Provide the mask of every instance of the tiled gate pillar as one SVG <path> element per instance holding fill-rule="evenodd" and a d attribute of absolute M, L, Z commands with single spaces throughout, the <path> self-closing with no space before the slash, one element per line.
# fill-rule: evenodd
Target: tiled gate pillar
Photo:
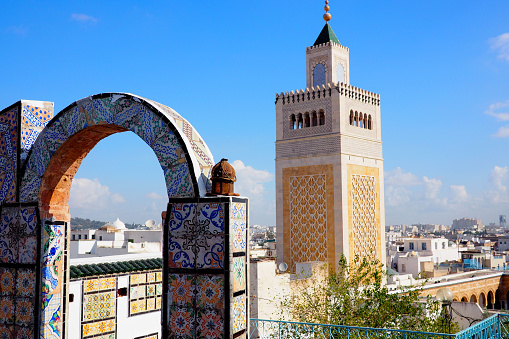
<path fill-rule="evenodd" d="M 227 196 L 193 199 L 173 199 L 169 201 L 164 228 L 164 251 L 163 280 L 166 286 L 163 304 L 163 338 L 245 338 L 248 331 L 248 302 L 247 298 L 248 278 L 248 249 L 247 245 L 248 199 Z"/>

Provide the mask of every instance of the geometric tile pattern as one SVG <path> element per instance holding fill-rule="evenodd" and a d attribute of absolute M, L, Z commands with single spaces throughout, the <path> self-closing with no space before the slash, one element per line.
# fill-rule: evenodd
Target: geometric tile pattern
<path fill-rule="evenodd" d="M 65 249 L 65 238 L 66 222 L 53 222 L 46 220 L 42 232 L 42 245 L 41 272 L 42 310 L 40 327 L 41 336 L 45 338 L 61 338 L 62 332 L 62 315 L 63 289 L 64 280 L 63 271 L 63 252 Z"/>
<path fill-rule="evenodd" d="M 245 252 L 246 250 L 246 203 L 232 203 L 231 207 L 232 211 L 231 223 L 232 225 L 232 230 L 231 234 L 233 242 L 233 252 Z"/>
<path fill-rule="evenodd" d="M 148 312 L 157 311 L 161 309 L 162 287 L 162 275 L 160 271 L 148 272 L 150 273 L 132 274 L 130 275 L 129 294 L 129 316 L 135 315 Z"/>
<path fill-rule="evenodd" d="M 38 258 L 37 249 L 38 212 L 35 206 L 21 206 L 17 204 L 7 204 L 2 206 L 0 216 L 0 338 L 20 338 L 24 337 L 29 338 L 34 336 L 34 328 L 37 324 L 38 294 L 36 290 Z"/>
<path fill-rule="evenodd" d="M 0 203 L 5 202 L 14 202 L 16 199 L 17 161 L 17 127 L 18 105 L 0 115 Z"/>
<path fill-rule="evenodd" d="M 24 104 L 24 102 L 22 106 L 21 125 L 20 135 L 21 139 L 21 152 L 20 157 L 23 162 L 26 158 L 30 149 L 37 138 L 39 134 L 53 116 L 53 110 L 46 110 L 40 107 L 36 107 L 32 105 Z"/>
<path fill-rule="evenodd" d="M 246 200 L 242 199 L 242 203 L 232 202 L 233 198 L 201 198 L 199 202 L 181 202 L 177 199 L 169 204 L 167 224 L 167 261 L 168 283 L 167 314 L 163 317 L 169 338 L 221 338 L 242 335 L 246 329 L 246 320 L 247 306 L 244 302 L 244 312 L 233 313 L 233 298 L 239 296 L 245 300 L 247 280 L 245 269 L 246 265 L 247 219 Z M 234 332 L 233 323 L 235 317 L 239 325 Z M 226 245 L 230 249 L 230 253 L 225 253 Z"/>
<path fill-rule="evenodd" d="M 358 255 L 362 257 L 374 256 L 377 244 L 376 208 L 376 201 L 375 176 L 353 174 L 351 181 L 352 188 L 351 192 L 352 206 L 352 212 L 353 216 L 352 221 L 353 229 L 352 227 L 353 251 L 354 255 Z"/>
<path fill-rule="evenodd" d="M 224 268 L 224 213 L 223 204 L 217 203 L 205 203 L 201 204 L 191 203 L 172 204 L 171 216 L 169 224 L 169 267 L 180 268 L 196 268 L 200 269 L 209 268 Z"/>
<path fill-rule="evenodd" d="M 116 316 L 117 284 L 116 277 L 103 277 L 105 278 L 88 279 L 83 281 L 83 291 L 82 331 L 82 338 L 109 338 L 114 339 L 116 331 Z"/>
<path fill-rule="evenodd" d="M 233 329 L 234 333 L 246 328 L 247 317 L 246 316 L 246 295 L 241 295 L 233 298 L 233 302 L 232 313 L 233 325 Z"/>
<path fill-rule="evenodd" d="M 167 107 L 141 98 L 120 94 L 112 94 L 107 97 L 89 97 L 76 102 L 49 122 L 31 148 L 31 155 L 26 160 L 26 169 L 23 175 L 20 190 L 20 201 L 36 201 L 42 177 L 54 152 L 69 138 L 78 132 L 88 127 L 100 124 L 113 124 L 124 128 L 136 134 L 150 146 L 158 159 L 164 174 L 169 197 L 194 197 L 197 180 L 201 180 L 207 185 L 210 168 L 213 164 L 213 159 L 206 145 L 193 127 L 183 118 L 174 111 Z M 187 159 L 190 159 L 194 167 L 204 172 L 201 178 L 195 178 L 195 173 L 191 173 Z M 189 140 L 190 150 L 182 140 Z"/>
<path fill-rule="evenodd" d="M 239 257 L 234 257 L 233 260 L 233 292 L 237 292 L 240 291 L 245 290 L 246 284 L 246 272 L 245 268 L 246 264 L 246 258 L 243 256 Z"/>
<path fill-rule="evenodd" d="M 289 178 L 290 222 L 290 257 L 289 263 L 293 271 L 293 266 L 296 262 L 317 261 L 328 261 L 327 248 L 327 209 L 326 186 L 326 174 L 315 174 L 311 175 L 292 176 Z"/>

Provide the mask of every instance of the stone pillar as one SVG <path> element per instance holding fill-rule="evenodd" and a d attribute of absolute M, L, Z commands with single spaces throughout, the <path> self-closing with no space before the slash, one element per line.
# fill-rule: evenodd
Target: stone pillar
<path fill-rule="evenodd" d="M 171 199 L 168 205 L 164 228 L 164 251 L 163 282 L 164 286 L 163 307 L 163 338 L 183 337 L 196 338 L 247 338 L 249 317 L 247 296 L 248 280 L 248 234 L 247 230 L 248 220 L 248 199 L 234 197 L 219 196 L 194 199 Z"/>

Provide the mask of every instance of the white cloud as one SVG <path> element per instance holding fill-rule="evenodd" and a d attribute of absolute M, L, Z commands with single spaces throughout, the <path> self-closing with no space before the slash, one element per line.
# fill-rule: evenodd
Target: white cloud
<path fill-rule="evenodd" d="M 509 33 L 504 33 L 494 38 L 490 38 L 488 41 L 490 48 L 498 53 L 497 57 L 503 59 L 507 61 L 509 61 Z"/>
<path fill-rule="evenodd" d="M 150 192 L 152 193 L 148 193 L 145 197 L 150 198 L 148 199 L 160 200 L 165 198 L 165 197 L 154 192 Z"/>
<path fill-rule="evenodd" d="M 495 117 L 500 121 L 508 121 L 509 119 L 509 100 L 508 100 L 504 102 L 498 102 L 490 105 L 488 109 L 484 113 Z"/>
<path fill-rule="evenodd" d="M 79 13 L 73 13 L 71 16 L 71 20 L 74 21 L 82 23 L 95 23 L 99 20 L 96 18 L 85 14 Z"/>
<path fill-rule="evenodd" d="M 411 186 L 418 185 L 422 184 L 417 176 L 409 172 L 405 172 L 399 167 L 391 171 L 385 172 L 384 176 L 385 184 L 389 186 Z"/>
<path fill-rule="evenodd" d="M 388 206 L 397 206 L 402 205 L 407 203 L 411 201 L 412 195 L 412 191 L 405 187 L 400 187 L 388 186 L 385 190 L 385 204 Z"/>
<path fill-rule="evenodd" d="M 495 166 L 493 170 L 492 170 L 490 174 L 490 178 L 493 184 L 498 191 L 503 192 L 507 192 L 507 188 L 504 184 L 505 181 L 507 181 L 508 171 L 508 167 L 503 167 Z"/>
<path fill-rule="evenodd" d="M 451 196 L 451 201 L 455 203 L 459 203 L 466 202 L 469 198 L 466 188 L 464 185 L 452 185 L 450 186 Z"/>
<path fill-rule="evenodd" d="M 425 187 L 425 197 L 428 199 L 436 199 L 438 198 L 438 194 L 442 185 L 442 184 L 441 180 L 433 178 L 429 178 L 425 176 L 423 176 L 423 180 Z"/>
<path fill-rule="evenodd" d="M 497 132 L 498 133 L 493 134 L 494 137 L 506 138 L 509 137 L 509 126 L 503 126 L 502 128 L 501 126 Z"/>
<path fill-rule="evenodd" d="M 271 226 L 275 225 L 275 209 L 274 182 L 274 175 L 268 171 L 256 169 L 250 166 L 246 166 L 241 160 L 235 160 L 230 164 L 235 168 L 237 180 L 235 183 L 235 192 L 241 195 L 249 198 L 250 219 L 252 224 L 257 224 Z"/>
<path fill-rule="evenodd" d="M 112 193 L 109 188 L 110 187 L 101 184 L 98 179 L 78 178 L 80 179 L 74 179 L 71 186 L 69 204 L 70 208 L 94 211 L 106 209 L 112 204 L 121 204 L 126 201 L 122 195 L 118 193 Z"/>
<path fill-rule="evenodd" d="M 265 170 L 257 170 L 250 166 L 245 166 L 241 160 L 234 160 L 231 164 L 234 168 L 236 173 L 237 181 L 235 184 L 235 192 L 248 197 L 264 194 L 266 190 L 263 184 L 272 181 L 274 176 L 269 172 Z"/>

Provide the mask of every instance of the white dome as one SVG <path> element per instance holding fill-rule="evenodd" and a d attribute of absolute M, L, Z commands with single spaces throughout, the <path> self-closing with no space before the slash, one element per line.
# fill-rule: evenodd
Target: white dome
<path fill-rule="evenodd" d="M 125 230 L 126 228 L 124 223 L 117 218 L 117 220 L 112 223 L 113 226 L 119 230 Z"/>

